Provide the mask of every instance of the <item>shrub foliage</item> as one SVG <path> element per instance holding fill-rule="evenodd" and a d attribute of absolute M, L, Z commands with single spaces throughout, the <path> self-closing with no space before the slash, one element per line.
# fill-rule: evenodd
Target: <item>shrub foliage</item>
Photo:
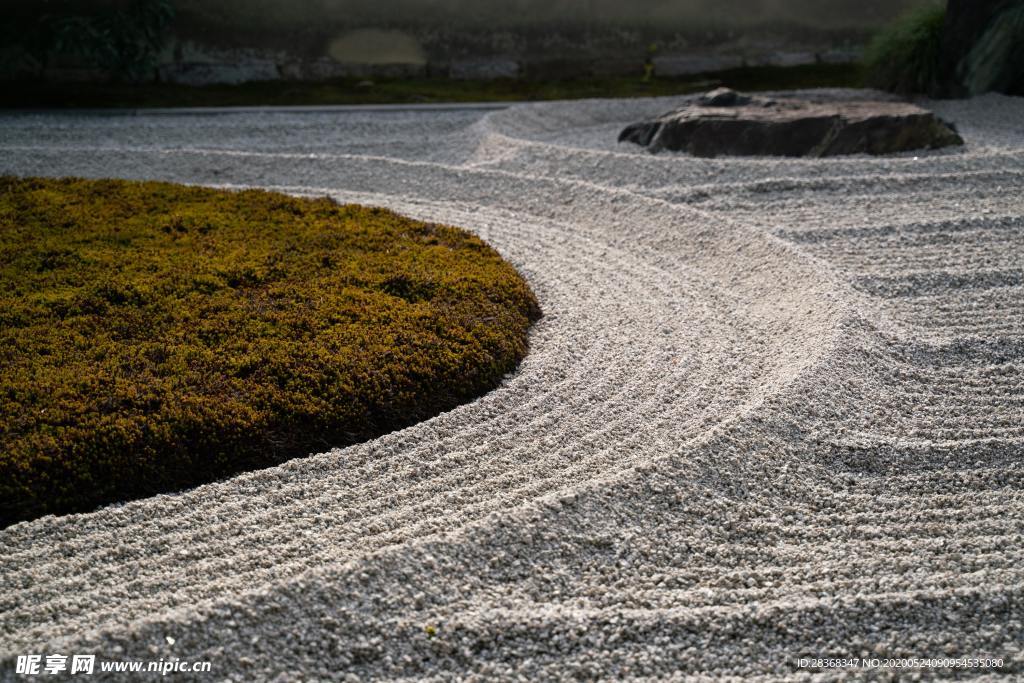
<path fill-rule="evenodd" d="M 81 61 L 81 65 L 101 70 L 114 80 L 145 81 L 154 78 L 159 53 L 164 46 L 175 11 L 172 0 L 124 0 L 118 3 L 72 2 L 66 0 L 14 8 L 5 15 L 5 25 L 0 28 L 0 36 L 17 63 L 22 52 L 29 57 L 38 75 L 45 75 L 46 67 L 59 58 L 74 57 Z M 7 69 L 18 70 L 18 64 L 6 64 Z"/>
<path fill-rule="evenodd" d="M 932 2 L 915 9 L 876 35 L 867 48 L 865 56 L 868 85 L 888 91 L 904 94 L 935 94 L 942 83 L 942 43 L 946 9 L 944 3 Z"/>
<path fill-rule="evenodd" d="M 234 192 L 153 182 L 0 177 L 0 524 L 47 514 L 88 510 L 100 504 L 174 490 L 336 446 L 349 445 L 428 418 L 494 388 L 527 352 L 527 328 L 540 314 L 534 295 L 516 271 L 480 239 L 456 228 L 416 221 L 382 210 L 253 190 Z"/>

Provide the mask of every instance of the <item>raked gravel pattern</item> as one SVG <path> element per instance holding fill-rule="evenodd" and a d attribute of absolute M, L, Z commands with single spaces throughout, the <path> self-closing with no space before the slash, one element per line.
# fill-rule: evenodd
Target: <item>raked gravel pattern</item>
<path fill-rule="evenodd" d="M 496 111 L 352 111 L 126 115 L 0 114 L 0 173 L 163 179 L 227 187 L 256 186 L 386 206 L 416 217 L 463 225 L 495 245 L 528 278 L 545 309 L 525 361 L 497 390 L 450 413 L 362 445 L 315 455 L 196 489 L 71 516 L 42 518 L 0 531 L 0 680 L 13 679 L 16 654 L 95 653 L 102 659 L 209 659 L 214 671 L 195 680 L 540 680 L 742 676 L 769 679 L 1024 677 L 1024 99 L 990 96 L 970 101 L 926 103 L 959 126 L 966 148 L 886 158 L 784 159 L 697 159 L 614 143 L 623 124 L 672 108 L 678 99 L 533 104 Z M 800 658 L 1002 658 L 1002 669 L 801 669 Z"/>

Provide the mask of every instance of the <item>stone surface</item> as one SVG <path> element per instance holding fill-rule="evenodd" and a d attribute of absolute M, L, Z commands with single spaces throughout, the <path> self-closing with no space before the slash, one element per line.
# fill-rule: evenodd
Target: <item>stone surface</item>
<path fill-rule="evenodd" d="M 725 107 L 730 107 L 750 104 L 753 98 L 741 94 L 729 88 L 723 87 L 719 87 L 704 94 L 698 100 L 698 104 L 702 106 Z"/>
<path fill-rule="evenodd" d="M 746 96 L 725 88 L 719 88 L 678 109 L 653 119 L 632 124 L 623 129 L 618 139 L 646 146 L 652 153 L 663 150 L 682 151 L 701 157 L 725 155 L 803 156 L 816 157 L 863 153 L 878 155 L 921 149 L 931 149 L 964 143 L 952 128 L 932 113 L 915 105 L 891 101 L 833 101 L 821 102 L 799 99 L 774 99 Z"/>

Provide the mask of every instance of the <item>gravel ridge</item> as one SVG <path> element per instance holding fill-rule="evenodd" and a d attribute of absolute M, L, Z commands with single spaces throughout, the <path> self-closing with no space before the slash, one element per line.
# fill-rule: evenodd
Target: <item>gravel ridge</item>
<path fill-rule="evenodd" d="M 921 670 L 922 678 L 1024 674 L 1024 128 L 1024 99 L 989 96 L 968 101 L 925 103 L 959 127 L 967 148 L 916 155 L 820 159 L 703 159 L 647 154 L 613 142 L 623 124 L 673 107 L 679 99 L 539 103 L 495 111 L 257 112 L 119 117 L 66 114 L 0 115 L 0 172 L 163 179 L 231 187 L 256 186 L 372 204 L 474 230 L 525 274 L 546 312 L 531 334 L 531 355 L 495 392 L 424 423 L 348 449 L 324 453 L 184 492 L 66 517 L 35 520 L 0 530 L 0 681 L 12 678 L 14 656 L 30 652 L 94 652 L 102 658 L 211 660 L 216 680 L 718 678 L 799 680 L 899 676 L 897 670 L 801 669 L 804 657 L 1002 657 L 1003 670 Z"/>

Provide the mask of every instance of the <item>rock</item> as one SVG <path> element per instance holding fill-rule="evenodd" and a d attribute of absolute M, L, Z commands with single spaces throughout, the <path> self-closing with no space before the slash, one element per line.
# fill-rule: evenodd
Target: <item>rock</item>
<path fill-rule="evenodd" d="M 741 94 L 729 88 L 721 87 L 710 91 L 701 96 L 698 100 L 698 104 L 702 106 L 724 107 L 745 105 L 750 103 L 752 98 Z"/>
<path fill-rule="evenodd" d="M 646 146 L 652 153 L 663 150 L 684 151 L 703 158 L 724 155 L 806 156 L 815 157 L 862 153 L 878 155 L 920 149 L 931 149 L 964 143 L 955 130 L 932 113 L 912 104 L 888 101 L 836 101 L 820 102 L 797 99 L 769 99 L 742 95 L 721 87 L 708 93 L 695 102 L 651 120 L 632 124 L 621 132 L 618 139 Z"/>

